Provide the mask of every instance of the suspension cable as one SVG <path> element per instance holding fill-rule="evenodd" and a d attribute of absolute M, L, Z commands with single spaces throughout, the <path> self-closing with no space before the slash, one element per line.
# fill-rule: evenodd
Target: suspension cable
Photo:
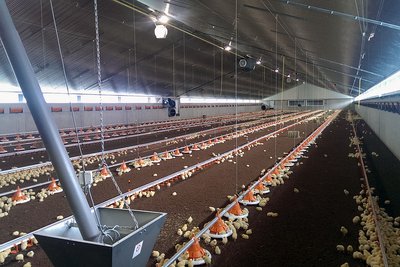
<path fill-rule="evenodd" d="M 276 91 L 275 95 L 277 96 L 275 102 L 276 104 L 278 97 L 278 57 L 277 59 L 278 51 L 278 34 L 277 36 L 278 28 L 278 15 L 276 15 L 275 18 L 275 93 Z M 277 159 L 277 137 L 275 137 L 274 140 L 274 160 L 276 163 Z M 277 123 L 278 119 L 278 115 L 277 106 L 276 108 L 274 104 L 275 114 L 275 121 L 276 119 L 275 128 L 275 132 L 277 129 L 278 125 Z"/>
<path fill-rule="evenodd" d="M 66 72 L 64 59 L 61 47 L 60 42 L 56 20 L 52 0 L 49 0 L 53 21 L 56 37 L 59 53 L 62 67 L 65 85 L 66 87 L 69 100 L 69 105 L 72 117 L 73 125 L 75 131 L 75 135 L 78 143 L 79 153 L 79 157 L 83 170 L 84 173 L 85 171 L 85 167 L 82 150 L 75 118 L 75 112 L 73 108 L 72 107 L 72 103 L 70 97 L 70 93 Z M 96 221 L 98 228 L 105 237 L 107 234 L 101 226 L 101 223 L 99 218 L 97 212 L 94 212 Z M 94 207 L 94 203 L 90 190 L 89 186 L 87 186 L 83 188 L 83 190 L 85 194 L 89 193 L 89 194 L 92 206 Z"/>
<path fill-rule="evenodd" d="M 238 126 L 237 128 L 238 122 L 238 92 L 237 94 L 238 88 L 238 63 L 237 65 L 238 59 L 238 55 L 239 54 L 235 53 L 235 63 L 236 61 L 235 68 L 235 130 L 235 144 L 236 150 L 238 147 Z M 238 0 L 236 0 L 235 3 L 235 40 L 236 50 L 238 47 Z M 235 192 L 239 191 L 238 190 L 238 161 L 239 157 L 237 152 L 236 155 L 235 162 L 236 160 L 235 169 Z"/>
<path fill-rule="evenodd" d="M 52 2 L 52 0 L 49 0 L 50 4 L 55 31 L 58 48 L 59 53 L 62 67 L 64 80 L 69 100 L 69 105 L 72 117 L 72 119 L 76 137 L 79 150 L 79 156 L 83 169 L 85 170 L 83 155 L 81 144 L 79 137 L 74 109 L 72 107 L 72 103 L 70 97 L 70 91 L 66 74 L 65 64 L 60 42 L 57 24 L 56 21 L 55 14 Z"/>

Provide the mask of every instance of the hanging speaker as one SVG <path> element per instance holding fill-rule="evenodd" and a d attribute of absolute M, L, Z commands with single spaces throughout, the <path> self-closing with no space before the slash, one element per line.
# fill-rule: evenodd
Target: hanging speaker
<path fill-rule="evenodd" d="M 251 71 L 255 69 L 256 65 L 256 59 L 245 57 L 247 58 L 242 58 L 238 61 L 238 65 L 241 70 L 246 71 Z"/>

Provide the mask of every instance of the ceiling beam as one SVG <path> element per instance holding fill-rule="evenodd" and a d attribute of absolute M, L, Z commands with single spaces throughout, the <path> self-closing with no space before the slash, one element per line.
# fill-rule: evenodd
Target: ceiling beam
<path fill-rule="evenodd" d="M 333 10 L 331 10 L 319 7 L 306 4 L 295 1 L 285 0 L 274 0 L 280 2 L 283 4 L 291 5 L 305 9 L 306 9 L 323 13 L 330 15 L 342 17 L 350 20 L 364 22 L 396 30 L 400 30 L 400 26 L 398 25 L 393 24 L 367 18 L 350 14 Z"/>

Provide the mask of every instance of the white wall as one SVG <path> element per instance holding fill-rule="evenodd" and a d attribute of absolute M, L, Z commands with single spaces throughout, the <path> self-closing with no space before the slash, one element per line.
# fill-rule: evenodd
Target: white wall
<path fill-rule="evenodd" d="M 375 133 L 391 151 L 399 160 L 400 158 L 400 144 L 399 140 L 400 132 L 400 115 L 395 113 L 380 110 L 363 106 L 358 106 L 356 103 L 355 108 L 357 112 L 365 121 Z"/>
<path fill-rule="evenodd" d="M 306 110 L 325 109 L 325 110 L 332 109 L 342 109 L 348 105 L 352 102 L 352 97 L 330 90 L 310 84 L 301 84 L 301 85 L 288 89 L 264 99 L 262 101 L 270 106 L 275 106 L 276 109 L 288 109 L 301 110 L 308 109 Z M 304 106 L 300 107 L 294 106 L 288 106 L 288 100 L 324 100 L 324 106 Z"/>
<path fill-rule="evenodd" d="M 279 110 L 280 108 L 281 110 L 281 104 L 282 102 L 282 107 L 283 109 L 296 110 L 314 110 L 321 109 L 325 110 L 336 109 L 342 109 L 351 104 L 351 100 L 345 99 L 328 99 L 324 100 L 324 106 L 303 106 L 299 108 L 300 107 L 294 106 L 288 106 L 288 100 L 278 101 L 274 101 L 275 108 Z"/>
<path fill-rule="evenodd" d="M 297 86 L 283 91 L 271 96 L 264 99 L 265 101 L 272 100 L 310 100 L 315 99 L 313 100 L 320 99 L 345 99 L 349 100 L 353 97 L 334 91 L 330 90 L 310 84 L 302 84 Z"/>
<path fill-rule="evenodd" d="M 180 110 L 180 116 L 170 118 L 167 113 L 167 109 L 145 109 L 145 106 L 161 106 L 158 104 L 125 104 L 121 103 L 115 104 L 106 104 L 102 107 L 110 106 L 114 107 L 114 111 L 108 111 L 104 110 L 104 125 L 125 124 L 129 124 L 138 122 L 153 121 L 158 121 L 199 117 L 204 115 L 209 116 L 225 114 L 236 114 L 236 109 L 234 106 L 230 107 L 223 107 L 216 104 L 206 105 L 212 107 L 205 107 L 199 108 L 197 104 L 182 104 Z M 25 103 L 19 104 L 1 104 L 0 109 L 4 109 L 4 114 L 0 114 L 0 134 L 18 133 L 36 131 L 35 125 L 29 109 Z M 100 112 L 94 110 L 95 104 L 81 104 L 73 104 L 74 107 L 79 107 L 80 111 L 74 112 L 76 121 L 77 127 L 82 127 L 95 126 L 100 124 Z M 72 115 L 70 111 L 69 104 L 49 104 L 49 111 L 51 107 L 62 107 L 63 112 L 51 112 L 59 128 L 73 128 Z M 257 111 L 261 110 L 261 104 L 245 104 L 247 105 L 238 104 L 237 111 L 239 113 Z M 9 113 L 9 108 L 22 107 L 23 113 L 13 114 Z M 85 106 L 93 107 L 93 111 L 83 111 Z M 124 109 L 120 111 L 115 109 L 115 106 L 122 106 Z M 125 106 L 131 106 L 133 110 L 125 110 Z M 136 110 L 136 106 L 140 106 L 142 110 Z M 192 106 L 189 108 L 182 108 L 182 106 Z"/>

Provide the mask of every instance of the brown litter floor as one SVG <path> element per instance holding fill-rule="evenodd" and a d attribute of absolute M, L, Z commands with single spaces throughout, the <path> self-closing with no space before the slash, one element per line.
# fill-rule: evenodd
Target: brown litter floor
<path fill-rule="evenodd" d="M 235 242 L 231 241 L 225 246 L 220 246 L 223 254 L 213 257 L 213 266 L 339 266 L 347 260 L 351 266 L 364 266 L 363 264 L 352 260 L 350 256 L 336 252 L 336 244 L 351 245 L 356 246 L 357 230 L 350 222 L 356 212 L 356 206 L 351 196 L 360 190 L 359 173 L 356 160 L 346 156 L 353 150 L 348 147 L 350 128 L 343 115 L 333 123 L 324 132 L 299 166 L 293 168 L 294 172 L 284 184 L 272 189 L 269 202 L 262 212 L 250 207 L 249 223 L 253 233 L 248 241 L 240 238 Z M 226 162 L 206 169 L 189 179 L 175 184 L 169 188 L 163 188 L 152 198 L 135 200 L 132 206 L 136 209 L 154 210 L 168 212 L 168 217 L 154 249 L 167 253 L 167 258 L 174 253 L 173 245 L 184 240 L 174 233 L 191 215 L 194 220 L 192 224 L 201 226 L 213 217 L 208 209 L 209 206 L 222 207 L 227 204 L 226 195 L 235 193 L 241 186 L 257 178 L 261 169 L 271 167 L 275 161 L 275 156 L 281 156 L 301 140 L 290 139 L 284 132 L 279 137 L 245 152 L 244 158 L 236 158 L 237 164 Z M 30 226 L 34 229 L 60 214 L 69 215 L 65 200 L 60 194 L 47 199 L 39 205 L 35 202 L 23 204 L 18 212 L 18 205 L 11 213 L 21 214 L 13 217 L 15 221 L 1 222 L 8 227 L 2 230 L 2 239 L 10 239 L 9 234 L 15 230 L 29 231 Z M 196 152 L 190 157 L 165 162 L 161 165 L 143 169 L 117 179 L 124 190 L 150 181 L 153 173 L 157 173 L 159 177 L 201 160 L 202 154 L 209 155 L 214 150 L 207 150 L 200 153 Z M 108 183 L 104 182 L 94 189 L 96 201 L 110 198 L 116 192 L 110 192 Z M 36 255 L 31 261 L 34 266 L 52 266 L 41 249 L 35 249 Z M 311 122 L 295 127 L 301 132 L 310 133 L 317 127 L 317 123 Z M 213 147 L 226 151 L 234 147 L 234 141 Z M 339 230 L 342 225 L 349 229 L 349 235 L 343 238 Z M 279 216 L 275 218 L 266 217 L 268 211 L 278 212 Z M 343 193 L 344 188 L 352 193 L 348 197 Z M 14 263 L 9 266 L 22 266 L 22 263 Z M 299 193 L 292 192 L 295 187 L 299 189 Z M 127 183 L 129 177 L 136 182 Z M 172 192 L 176 192 L 177 196 L 172 196 Z M 29 208 L 21 208 L 29 204 Z M 150 261 L 149 266 L 155 265 Z"/>

